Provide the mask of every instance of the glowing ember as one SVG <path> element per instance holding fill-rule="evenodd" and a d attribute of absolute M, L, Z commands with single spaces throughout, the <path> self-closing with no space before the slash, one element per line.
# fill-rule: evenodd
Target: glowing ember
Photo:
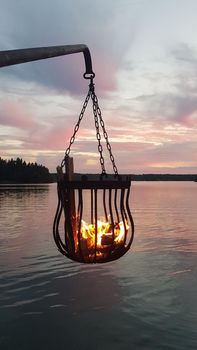
<path fill-rule="evenodd" d="M 112 226 L 109 222 L 105 222 L 98 220 L 97 223 L 97 248 L 99 249 L 104 248 L 113 244 L 116 245 L 120 244 L 123 242 L 125 235 L 125 231 L 128 231 L 129 227 L 126 221 L 124 226 L 123 221 L 119 222 L 114 225 L 114 234 L 113 231 Z M 93 248 L 95 245 L 95 224 L 87 224 L 83 219 L 81 222 L 81 235 L 82 239 L 86 241 L 86 244 L 89 249 Z"/>

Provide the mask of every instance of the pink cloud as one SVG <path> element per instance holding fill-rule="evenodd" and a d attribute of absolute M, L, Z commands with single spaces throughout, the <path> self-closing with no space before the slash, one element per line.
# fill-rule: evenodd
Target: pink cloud
<path fill-rule="evenodd" d="M 32 117 L 31 112 L 27 109 L 29 108 L 23 104 L 25 103 L 21 104 L 20 102 L 7 99 L 1 103 L 0 110 L 0 124 L 7 126 L 10 126 L 22 129 L 28 129 L 34 127 L 36 124 Z"/>
<path fill-rule="evenodd" d="M 40 146 L 46 148 L 54 150 L 59 150 L 67 148 L 68 144 L 69 144 L 70 138 L 73 133 L 73 127 L 66 127 L 64 123 L 61 127 L 61 125 L 54 127 L 48 131 L 43 133 L 42 132 L 42 137 L 41 137 L 39 142 L 38 143 L 38 147 Z"/>
<path fill-rule="evenodd" d="M 100 93 L 103 91 L 110 90 L 114 90 L 116 87 L 116 74 L 118 69 L 118 65 L 113 60 L 112 62 L 111 56 L 107 55 L 102 52 L 96 51 L 94 55 L 94 65 L 93 70 L 95 70 L 96 78 L 95 76 L 96 92 Z"/>
<path fill-rule="evenodd" d="M 24 143 L 26 148 L 29 148 L 37 150 L 53 150 L 51 151 L 59 150 L 63 150 L 67 148 L 69 144 L 71 136 L 73 135 L 73 125 L 72 127 L 68 127 L 64 124 L 66 123 L 59 122 L 57 126 L 53 126 L 49 128 L 45 128 L 41 127 L 37 128 L 34 132 L 24 139 Z M 81 135 L 82 135 L 82 131 L 81 129 L 78 135 L 77 133 L 75 142 L 74 146 L 78 142 L 79 134 Z"/>
<path fill-rule="evenodd" d="M 156 130 L 154 122 L 135 121 L 132 116 L 129 122 L 127 117 L 125 120 L 119 112 L 118 122 L 108 111 L 107 117 L 106 128 L 112 148 L 116 163 L 120 173 L 149 173 L 147 172 L 160 173 L 164 172 L 179 173 L 188 172 L 192 173 L 196 163 L 195 138 L 195 131 L 188 132 L 187 128 L 181 126 L 175 128 L 173 123 L 166 128 L 166 124 L 159 124 Z M 7 99 L 6 103 L 2 104 L 0 116 L 2 124 L 24 128 L 28 132 L 21 138 L 16 135 L 15 140 L 21 141 L 21 143 L 13 142 L 14 135 L 5 135 L 5 140 L 10 138 L 12 142 L 5 144 L 2 143 L 5 153 L 1 156 L 10 156 L 14 157 L 14 153 L 28 161 L 28 159 L 40 162 L 49 167 L 51 171 L 55 171 L 56 165 L 60 163 L 64 156 L 64 153 L 69 144 L 76 120 L 73 121 L 71 116 L 67 116 L 66 122 L 62 117 L 57 117 L 44 126 L 35 123 L 31 115 L 26 116 L 27 104 L 21 106 L 19 102 L 10 103 Z M 76 171 L 83 172 L 99 172 L 100 168 L 99 157 L 95 159 L 95 154 L 98 154 L 97 143 L 94 126 L 94 121 L 90 115 L 82 122 L 79 130 L 76 135 L 76 139 L 71 149 L 71 156 L 74 156 L 76 164 Z M 106 169 L 109 173 L 113 171 L 110 163 L 108 151 L 105 146 L 105 140 L 102 139 Z M 3 118 L 1 112 L 4 111 Z M 5 118 L 7 112 L 8 119 Z M 106 119 L 103 114 L 104 121 Z M 84 154 L 88 152 L 87 156 Z"/>
<path fill-rule="evenodd" d="M 179 118 L 179 122 L 181 122 L 181 123 L 189 128 L 197 127 L 197 115 L 195 112 L 194 114 L 190 114 L 182 115 L 180 119 Z"/>

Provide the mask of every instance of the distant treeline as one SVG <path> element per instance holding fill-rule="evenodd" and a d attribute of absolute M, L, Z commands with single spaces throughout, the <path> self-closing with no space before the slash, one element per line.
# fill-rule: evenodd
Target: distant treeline
<path fill-rule="evenodd" d="M 131 180 L 136 181 L 197 181 L 197 174 L 144 174 L 138 175 L 132 174 L 134 175 L 130 175 Z"/>
<path fill-rule="evenodd" d="M 55 173 L 50 174 L 48 168 L 42 165 L 38 165 L 37 163 L 28 163 L 20 158 L 15 159 L 5 160 L 0 157 L 0 183 L 46 183 L 53 182 L 57 181 L 57 177 Z M 124 177 L 129 177 L 133 181 L 197 181 L 197 174 L 128 174 Z M 100 178 L 100 174 L 86 174 L 89 179 L 95 180 Z M 81 174 L 75 174 L 76 179 L 81 178 Z"/>
<path fill-rule="evenodd" d="M 197 174 L 121 174 L 123 178 L 128 178 L 132 180 L 130 181 L 197 181 Z M 100 178 L 100 174 L 85 174 L 75 173 L 74 178 L 75 180 L 79 180 L 85 175 L 90 180 L 99 180 Z M 53 182 L 57 181 L 57 177 L 55 173 L 54 173 L 50 175 Z M 108 174 L 108 178 L 114 178 L 114 175 L 110 174 Z"/>
<path fill-rule="evenodd" d="M 27 163 L 21 159 L 20 158 L 7 160 L 5 160 L 0 157 L 0 182 L 3 183 L 9 182 L 24 183 L 42 183 L 51 182 L 51 179 L 50 174 L 48 168 L 45 167 L 36 163 Z"/>

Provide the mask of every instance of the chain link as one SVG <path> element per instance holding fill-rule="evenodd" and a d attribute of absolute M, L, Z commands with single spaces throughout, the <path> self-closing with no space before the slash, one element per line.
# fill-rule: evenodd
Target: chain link
<path fill-rule="evenodd" d="M 104 122 L 102 116 L 100 108 L 98 104 L 98 99 L 96 95 L 93 90 L 91 96 L 93 103 L 93 109 L 97 112 L 94 114 L 98 115 L 101 127 L 102 127 L 103 135 L 105 139 L 106 143 L 106 146 L 109 152 L 110 157 L 115 175 L 118 175 L 118 170 L 116 165 L 115 162 L 114 155 L 113 157 L 111 146 L 109 142 L 107 131 L 106 131 Z M 100 152 L 100 162 L 101 160 L 102 155 Z M 98 140 L 98 135 L 97 138 Z"/>
<path fill-rule="evenodd" d="M 71 147 L 75 140 L 75 136 L 79 128 L 81 121 L 83 117 L 91 95 L 90 88 L 86 97 L 81 111 L 79 116 L 78 121 L 75 126 L 74 129 L 74 131 L 72 137 L 70 138 L 70 142 L 68 147 L 65 152 L 65 156 L 63 160 L 62 161 L 61 166 L 62 168 L 65 164 L 65 158 L 69 156 Z"/>
<path fill-rule="evenodd" d="M 98 142 L 98 151 L 100 155 L 100 161 L 102 173 L 104 175 L 106 175 L 105 165 L 104 165 L 103 148 L 101 142 L 101 137 L 99 127 L 99 122 L 97 112 L 97 107 L 95 103 L 94 102 L 94 90 L 92 90 L 91 96 L 93 103 L 93 111 L 95 122 L 96 133 L 96 137 Z"/>
<path fill-rule="evenodd" d="M 93 111 L 95 124 L 96 132 L 96 136 L 98 143 L 98 151 L 100 155 L 100 161 L 102 173 L 104 175 L 106 175 L 106 173 L 103 154 L 103 148 L 101 142 L 101 136 L 99 126 L 99 122 L 102 129 L 104 138 L 106 142 L 106 146 L 109 153 L 115 175 L 116 176 L 118 175 L 118 171 L 115 162 L 110 143 L 109 142 L 108 136 L 102 116 L 100 108 L 98 104 L 98 99 L 96 95 L 94 90 L 93 77 L 90 78 L 89 90 L 84 102 L 82 109 L 79 116 L 78 121 L 75 126 L 73 134 L 71 138 L 70 137 L 70 142 L 68 147 L 65 152 L 65 156 L 63 160 L 62 161 L 61 166 L 62 168 L 65 164 L 65 159 L 69 156 L 71 147 L 75 140 L 75 136 L 79 128 L 81 121 L 83 117 L 88 103 L 90 98 L 91 97 L 93 105 Z"/>

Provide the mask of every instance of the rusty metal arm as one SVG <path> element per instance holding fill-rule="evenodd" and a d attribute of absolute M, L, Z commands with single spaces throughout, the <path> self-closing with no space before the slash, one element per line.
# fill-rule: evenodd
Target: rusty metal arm
<path fill-rule="evenodd" d="M 92 64 L 91 57 L 89 49 L 86 45 L 82 44 L 78 44 L 76 45 L 53 46 L 47 47 L 30 48 L 2 51 L 0 51 L 0 68 L 3 67 L 18 64 L 49 58 L 83 52 L 85 61 L 85 69 L 84 78 L 88 78 L 96 76 L 92 70 Z"/>

